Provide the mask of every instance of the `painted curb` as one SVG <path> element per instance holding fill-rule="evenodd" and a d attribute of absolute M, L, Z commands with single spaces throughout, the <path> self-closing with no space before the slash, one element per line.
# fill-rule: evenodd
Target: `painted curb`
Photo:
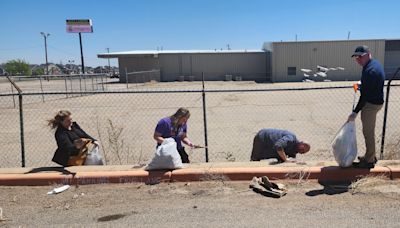
<path fill-rule="evenodd" d="M 80 185 L 95 184 L 122 183 L 135 183 L 140 182 L 148 184 L 156 184 L 162 182 L 181 182 L 204 181 L 213 181 L 217 180 L 226 181 L 246 181 L 250 180 L 255 176 L 268 176 L 271 180 L 296 179 L 302 179 L 307 180 L 312 179 L 328 181 L 352 181 L 360 178 L 364 176 L 384 176 L 391 179 L 400 178 L 400 167 L 376 167 L 370 170 L 368 169 L 342 168 L 335 166 L 327 166 L 325 167 L 260 167 L 202 168 L 189 168 L 170 171 L 153 171 L 149 172 L 144 170 L 118 171 L 102 171 L 92 172 L 84 171 L 78 172 L 74 175 L 70 174 L 63 175 L 59 173 L 40 173 L 18 174 L 0 174 L 0 185 L 9 186 L 34 186 L 58 184 Z"/>
<path fill-rule="evenodd" d="M 400 167 L 387 166 L 387 168 L 391 171 L 391 175 L 390 178 L 392 179 L 396 179 L 400 178 Z"/>
<path fill-rule="evenodd" d="M 133 171 L 120 171 L 98 172 L 79 172 L 75 175 L 64 175 L 56 173 L 46 173 L 24 174 L 0 174 L 0 185 L 9 186 L 39 186 L 57 184 L 82 185 L 93 184 L 123 183 L 133 183 L 142 182 L 148 184 L 154 184 L 162 182 L 169 182 L 171 178 L 171 171 L 155 171 L 150 172 L 142 170 L 137 170 Z"/>

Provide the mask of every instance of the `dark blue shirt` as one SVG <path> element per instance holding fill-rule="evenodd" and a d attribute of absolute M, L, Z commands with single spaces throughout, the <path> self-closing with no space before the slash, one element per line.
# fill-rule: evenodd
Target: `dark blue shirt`
<path fill-rule="evenodd" d="M 276 158 L 281 161 L 281 159 L 277 152 L 278 150 L 283 149 L 287 156 L 295 158 L 297 153 L 297 145 L 299 142 L 297 139 L 295 134 L 291 132 L 286 130 L 274 129 L 263 129 L 258 132 L 257 136 L 261 139 L 261 141 L 264 143 L 265 149 L 262 156 L 263 159 L 270 158 Z"/>
<path fill-rule="evenodd" d="M 374 104 L 379 105 L 384 103 L 384 94 L 383 89 L 384 85 L 385 75 L 384 71 L 381 65 L 377 60 L 372 59 L 363 67 L 361 81 L 361 86 L 360 90 L 361 94 L 359 101 L 354 111 L 357 113 L 364 107 L 367 102 Z"/>

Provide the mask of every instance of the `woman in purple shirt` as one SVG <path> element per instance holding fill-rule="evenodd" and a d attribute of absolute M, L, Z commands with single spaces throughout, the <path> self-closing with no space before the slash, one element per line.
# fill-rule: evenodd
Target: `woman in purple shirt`
<path fill-rule="evenodd" d="M 154 134 L 154 138 L 157 142 L 157 147 L 162 144 L 165 138 L 174 138 L 177 144 L 177 149 L 181 157 L 183 163 L 189 163 L 189 155 L 185 152 L 185 148 L 182 146 L 182 142 L 192 148 L 196 147 L 189 139 L 187 136 L 187 122 L 190 116 L 190 111 L 184 108 L 179 108 L 176 113 L 169 117 L 166 117 L 160 120 L 157 125 Z"/>

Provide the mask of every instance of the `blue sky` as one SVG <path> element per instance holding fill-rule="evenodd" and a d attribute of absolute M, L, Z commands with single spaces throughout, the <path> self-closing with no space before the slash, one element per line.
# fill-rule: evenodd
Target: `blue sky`
<path fill-rule="evenodd" d="M 107 46 L 111 51 L 152 50 L 162 47 L 166 50 L 226 48 L 228 43 L 232 49 L 261 49 L 264 41 L 294 41 L 297 33 L 298 40 L 328 40 L 347 39 L 348 31 L 351 31 L 350 39 L 367 39 L 382 38 L 387 39 L 400 38 L 400 0 L 338 0 L 334 1 L 318 0 L 299 1 L 289 0 L 270 1 L 264 0 L 139 0 L 31 0 L 0 0 L 0 29 L 0 63 L 17 58 L 33 63 L 44 63 L 44 42 L 40 32 L 46 32 L 51 34 L 48 40 L 48 49 L 49 61 L 57 63 L 67 63 L 70 59 L 80 64 L 80 55 L 78 34 L 66 33 L 65 19 L 92 19 L 95 33 L 83 34 L 83 43 L 85 64 L 90 66 L 107 65 L 107 60 L 97 58 L 96 54 L 106 52 Z M 112 64 L 116 65 L 117 61 L 113 59 Z"/>

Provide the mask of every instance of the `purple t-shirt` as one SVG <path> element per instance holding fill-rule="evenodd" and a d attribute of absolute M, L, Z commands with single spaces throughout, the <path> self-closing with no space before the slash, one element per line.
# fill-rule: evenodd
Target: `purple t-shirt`
<path fill-rule="evenodd" d="M 187 127 L 186 123 L 178 127 L 177 131 L 175 132 L 173 128 L 171 118 L 169 117 L 165 117 L 159 121 L 156 127 L 155 132 L 156 132 L 162 135 L 160 136 L 164 138 L 168 138 L 172 137 L 176 141 L 178 150 L 179 149 L 182 148 L 182 142 L 181 144 L 182 135 L 187 132 Z M 159 146 L 160 144 L 156 145 Z"/>

